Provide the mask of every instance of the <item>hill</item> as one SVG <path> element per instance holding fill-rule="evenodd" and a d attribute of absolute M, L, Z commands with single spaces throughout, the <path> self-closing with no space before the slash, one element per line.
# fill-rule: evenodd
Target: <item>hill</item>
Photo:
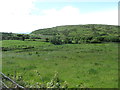
<path fill-rule="evenodd" d="M 90 33 L 93 28 L 98 29 L 95 31 L 99 31 L 99 30 L 104 32 L 105 30 L 109 32 L 107 33 L 112 32 L 116 32 L 117 31 L 118 33 L 117 29 L 118 31 L 118 26 L 109 25 L 95 24 L 88 24 L 86 25 L 72 25 L 58 26 L 50 28 L 40 29 L 34 31 L 30 34 L 37 34 L 50 35 L 54 35 L 59 32 L 62 31 L 69 30 L 73 32 L 76 31 L 84 33 L 82 32 L 86 31 L 90 31 Z"/>
<path fill-rule="evenodd" d="M 120 38 L 118 30 L 118 26 L 110 25 L 94 24 L 89 24 L 85 25 L 72 25 L 58 26 L 50 28 L 43 29 L 39 29 L 32 32 L 31 34 L 42 35 L 53 36 L 52 40 L 50 37 L 50 41 L 55 44 L 68 43 L 80 43 L 84 42 L 91 43 L 108 42 L 119 42 L 120 40 Z M 57 41 L 60 41 L 57 43 L 55 43 Z M 54 41 L 55 41 L 54 43 L 53 41 Z"/>

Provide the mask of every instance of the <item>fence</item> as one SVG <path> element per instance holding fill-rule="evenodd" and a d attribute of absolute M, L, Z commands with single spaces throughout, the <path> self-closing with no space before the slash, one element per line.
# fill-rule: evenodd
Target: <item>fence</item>
<path fill-rule="evenodd" d="M 0 88 L 11 88 L 3 81 L 6 80 L 12 83 L 15 87 L 13 88 L 24 88 L 24 87 L 18 84 L 14 81 L 5 75 L 1 72 L 0 73 L 0 77 L 1 81 L 0 82 L 1 83 L 0 86 L 1 84 Z"/>

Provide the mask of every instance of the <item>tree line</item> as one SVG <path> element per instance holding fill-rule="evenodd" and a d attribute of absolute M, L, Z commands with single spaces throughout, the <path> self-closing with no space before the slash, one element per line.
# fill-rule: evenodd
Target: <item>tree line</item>
<path fill-rule="evenodd" d="M 41 39 L 40 36 L 33 35 L 27 34 L 20 34 L 12 33 L 2 32 L 0 33 L 2 37 L 2 40 L 23 40 L 24 41 L 26 39 Z"/>

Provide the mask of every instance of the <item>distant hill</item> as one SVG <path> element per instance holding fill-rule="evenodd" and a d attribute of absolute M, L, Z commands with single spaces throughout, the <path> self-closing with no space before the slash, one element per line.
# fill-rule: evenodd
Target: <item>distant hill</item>
<path fill-rule="evenodd" d="M 86 25 L 72 25 L 58 26 L 50 28 L 43 29 L 39 29 L 32 32 L 31 34 L 40 35 L 44 35 L 44 36 L 48 35 L 49 36 L 53 36 L 53 38 L 49 41 L 55 44 L 68 43 L 93 43 L 108 42 L 120 42 L 120 38 L 118 30 L 119 27 L 118 26 L 110 25 L 94 24 L 88 24 Z"/>
<path fill-rule="evenodd" d="M 94 24 L 88 24 L 86 25 L 70 25 L 58 26 L 50 28 L 40 29 L 34 31 L 29 34 L 23 34 L 7 33 L 1 33 L 2 35 L 2 39 L 5 40 L 17 40 L 21 39 L 19 40 L 30 39 L 42 39 L 47 42 L 50 42 L 54 44 L 68 44 L 66 43 L 72 44 L 89 43 L 94 43 L 111 42 L 120 42 L 120 32 L 118 32 L 119 26 L 110 25 Z"/>
<path fill-rule="evenodd" d="M 63 32 L 67 30 L 68 31 L 71 33 L 77 33 L 78 35 L 78 33 L 82 35 L 88 35 L 86 34 L 90 35 L 94 33 L 92 32 L 100 33 L 98 34 L 105 35 L 103 34 L 109 35 L 109 34 L 118 36 L 118 26 L 109 25 L 95 24 L 89 24 L 85 25 L 72 25 L 58 26 L 50 28 L 40 29 L 36 30 L 30 33 L 32 34 L 36 34 L 49 35 L 55 35 L 61 32 Z"/>

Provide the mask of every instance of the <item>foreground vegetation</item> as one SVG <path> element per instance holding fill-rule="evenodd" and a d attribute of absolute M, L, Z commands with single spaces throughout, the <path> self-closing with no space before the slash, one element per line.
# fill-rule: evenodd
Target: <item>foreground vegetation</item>
<path fill-rule="evenodd" d="M 26 83 L 21 82 L 18 80 L 17 82 L 26 87 L 31 87 L 29 86 L 36 87 L 36 82 L 39 86 L 42 83 L 46 83 L 50 82 L 52 77 L 53 77 L 55 72 L 58 72 L 59 77 L 59 81 L 63 86 L 66 81 L 69 88 L 74 87 L 80 87 L 80 86 L 92 88 L 117 88 L 118 86 L 118 44 L 116 43 L 102 43 L 90 44 L 86 43 L 78 44 L 70 44 L 56 45 L 52 44 L 49 42 L 43 42 L 40 40 L 33 41 L 25 40 L 24 41 L 18 40 L 3 40 L 2 43 L 2 48 L 3 52 L 2 59 L 3 68 L 2 69 L 4 74 L 9 76 L 11 75 L 22 76 L 22 80 Z"/>

